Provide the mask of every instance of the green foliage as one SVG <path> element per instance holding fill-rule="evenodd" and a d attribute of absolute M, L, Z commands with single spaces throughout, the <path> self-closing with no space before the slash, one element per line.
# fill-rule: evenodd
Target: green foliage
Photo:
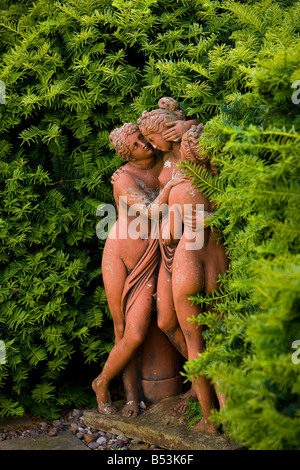
<path fill-rule="evenodd" d="M 188 398 L 187 405 L 187 409 L 185 412 L 189 420 L 188 425 L 188 429 L 189 429 L 200 421 L 203 416 L 201 407 L 199 402 L 191 399 L 192 398 Z"/>
<path fill-rule="evenodd" d="M 190 299 L 201 307 L 211 303 L 214 307 L 213 313 L 201 313 L 196 321 L 209 327 L 206 333 L 207 348 L 199 358 L 186 364 L 187 376 L 206 374 L 225 391 L 227 398 L 227 409 L 214 413 L 215 421 L 225 423 L 231 436 L 253 449 L 298 449 L 300 442 L 300 397 L 299 365 L 292 362 L 292 342 L 300 338 L 299 302 L 300 278 L 299 237 L 300 231 L 300 215 L 299 154 L 300 150 L 299 109 L 292 101 L 291 83 L 300 75 L 299 63 L 300 59 L 299 21 L 293 21 L 293 10 L 284 13 L 276 2 L 263 2 L 252 8 L 238 4 L 227 5 L 241 23 L 250 26 L 243 33 L 245 40 L 258 44 L 255 63 L 242 68 L 247 83 L 245 92 L 236 92 L 229 95 L 220 109 L 220 113 L 207 123 L 201 142 L 206 148 L 215 164 L 219 167 L 219 176 L 213 178 L 191 164 L 187 171 L 201 190 L 216 201 L 218 210 L 209 224 L 218 226 L 226 241 L 226 248 L 231 260 L 229 271 L 224 279 L 220 278 L 220 290 L 211 296 L 196 295 Z M 262 11 L 268 3 L 272 9 L 272 30 L 269 23 L 270 15 L 263 15 Z M 265 38 L 264 43 L 258 42 L 262 34 Z M 292 8 L 299 12 L 299 3 Z"/>
<path fill-rule="evenodd" d="M 199 358 L 185 365 L 188 376 L 205 373 L 225 389 L 229 401 L 226 410 L 216 414 L 216 419 L 224 421 L 232 436 L 253 449 L 299 448 L 300 439 L 299 390 L 299 366 L 291 363 L 292 341 L 300 338 L 299 305 L 299 105 L 292 104 L 293 82 L 300 79 L 299 2 L 291 0 L 234 1 L 170 0 L 78 0 L 56 1 L 4 0 L 0 12 L 0 79 L 6 84 L 6 103 L 0 106 L 0 227 L 2 243 L 0 250 L 1 274 L 0 338 L 7 346 L 7 363 L 0 365 L 0 414 L 21 414 L 26 410 L 46 416 L 57 416 L 61 406 L 84 405 L 91 399 L 87 390 L 69 385 L 69 379 L 92 367 L 99 369 L 112 345 L 113 334 L 101 278 L 100 264 L 103 242 L 96 238 L 96 207 L 113 199 L 109 177 L 120 164 L 109 144 L 108 133 L 123 122 L 136 121 L 143 110 L 155 108 L 160 97 L 168 95 L 178 99 L 187 115 L 199 119 L 207 125 L 201 141 L 219 169 L 219 176 L 213 178 L 193 165 L 184 164 L 198 188 L 217 202 L 218 209 L 209 224 L 217 226 L 225 238 L 231 262 L 228 274 L 220 280 L 220 290 L 210 298 L 199 295 L 191 299 L 203 307 L 210 301 L 216 306 L 213 312 L 201 314 L 197 320 L 210 327 L 206 330 L 207 349 Z"/>

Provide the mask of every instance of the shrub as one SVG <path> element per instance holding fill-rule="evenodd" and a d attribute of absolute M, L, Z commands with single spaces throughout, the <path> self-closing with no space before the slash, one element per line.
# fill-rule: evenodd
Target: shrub
<path fill-rule="evenodd" d="M 0 366 L 0 414 L 20 414 L 28 409 L 44 416 L 58 415 L 60 406 L 87 402 L 89 395 L 83 388 L 66 387 L 68 377 L 94 365 L 99 368 L 112 344 L 113 335 L 101 279 L 100 261 L 103 244 L 95 235 L 96 209 L 101 203 L 112 202 L 110 176 L 121 163 L 109 146 L 108 135 L 112 129 L 127 121 L 136 121 L 143 110 L 155 108 L 161 96 L 171 96 L 179 100 L 187 115 L 199 119 L 207 125 L 202 140 L 220 170 L 219 178 L 212 180 L 192 166 L 188 167 L 200 189 L 216 199 L 219 208 L 212 221 L 223 232 L 231 262 L 228 275 L 220 281 L 220 292 L 208 299 L 198 295 L 192 300 L 204 304 L 209 300 L 216 303 L 215 313 L 197 318 L 210 327 L 206 334 L 207 351 L 186 366 L 187 375 L 206 373 L 226 390 L 228 405 L 225 412 L 215 413 L 216 419 L 227 424 L 230 435 L 251 448 L 298 448 L 299 442 L 299 367 L 291 362 L 291 342 L 299 338 L 299 257 L 298 250 L 299 219 L 298 198 L 299 107 L 292 102 L 292 84 L 299 79 L 299 2 L 267 0 L 256 2 L 181 0 L 104 0 L 24 1 L 5 1 L 1 11 L 0 78 L 6 85 L 6 104 L 0 105 L 1 209 L 1 293 L 0 338 L 7 346 L 7 363 Z M 216 312 L 224 314 L 221 320 Z"/>
<path fill-rule="evenodd" d="M 243 44 L 251 44 L 256 58 L 254 65 L 239 65 L 246 84 L 246 91 L 229 94 L 220 108 L 220 113 L 207 123 L 202 141 L 220 170 L 220 181 L 214 182 L 195 167 L 187 167 L 199 189 L 215 198 L 219 208 L 211 223 L 218 226 L 224 235 L 231 262 L 226 278 L 220 280 L 220 290 L 211 297 L 199 295 L 191 299 L 203 306 L 213 301 L 214 313 L 200 315 L 197 321 L 210 327 L 207 331 L 207 349 L 198 359 L 186 364 L 187 376 L 206 374 L 225 391 L 228 400 L 226 410 L 214 413 L 217 423 L 223 422 L 232 436 L 252 449 L 298 449 L 300 442 L 300 397 L 299 364 L 292 360 L 293 342 L 300 339 L 299 297 L 300 277 L 299 237 L 300 223 L 299 203 L 300 199 L 299 176 L 300 127 L 299 108 L 292 98 L 294 81 L 300 77 L 300 40 L 296 33 L 299 29 L 299 21 L 293 21 L 299 14 L 299 3 L 290 9 L 282 11 L 278 2 L 264 2 L 255 6 L 237 5 L 225 6 L 246 26 L 235 34 L 238 43 L 243 36 Z"/>

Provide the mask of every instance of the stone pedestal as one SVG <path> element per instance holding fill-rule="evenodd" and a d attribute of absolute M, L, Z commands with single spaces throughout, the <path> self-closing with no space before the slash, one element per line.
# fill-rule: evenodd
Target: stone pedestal
<path fill-rule="evenodd" d="M 151 323 L 147 337 L 142 347 L 141 353 L 140 372 L 140 376 L 141 396 L 143 400 L 150 403 L 154 403 L 162 399 L 180 394 L 182 391 L 182 378 L 180 374 L 180 356 L 178 352 L 163 332 L 158 327 L 154 318 Z"/>

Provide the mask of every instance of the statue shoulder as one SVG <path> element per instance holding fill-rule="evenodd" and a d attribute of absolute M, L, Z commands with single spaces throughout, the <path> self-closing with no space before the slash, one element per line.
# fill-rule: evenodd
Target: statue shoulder
<path fill-rule="evenodd" d="M 112 183 L 114 187 L 114 192 L 121 192 L 126 189 L 127 191 L 129 186 L 130 187 L 138 187 L 138 185 L 135 177 L 134 174 L 127 169 L 126 165 L 116 170 L 112 177 Z"/>
<path fill-rule="evenodd" d="M 171 188 L 169 196 L 169 202 L 170 206 L 174 204 L 182 204 L 191 203 L 191 202 L 189 194 L 192 188 L 191 181 L 186 181 L 181 183 Z"/>

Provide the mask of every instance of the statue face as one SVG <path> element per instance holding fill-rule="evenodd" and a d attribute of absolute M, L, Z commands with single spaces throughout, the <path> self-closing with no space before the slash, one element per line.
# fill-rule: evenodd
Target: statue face
<path fill-rule="evenodd" d="M 162 136 L 162 134 L 156 133 L 152 133 L 147 135 L 147 139 L 153 147 L 154 148 L 160 150 L 164 152 L 171 150 L 172 146 L 172 142 L 164 140 Z"/>
<path fill-rule="evenodd" d="M 153 156 L 154 150 L 152 146 L 145 138 L 138 129 L 137 131 L 127 137 L 127 141 L 129 145 L 129 149 L 133 158 L 137 160 L 141 160 L 146 159 Z"/>

